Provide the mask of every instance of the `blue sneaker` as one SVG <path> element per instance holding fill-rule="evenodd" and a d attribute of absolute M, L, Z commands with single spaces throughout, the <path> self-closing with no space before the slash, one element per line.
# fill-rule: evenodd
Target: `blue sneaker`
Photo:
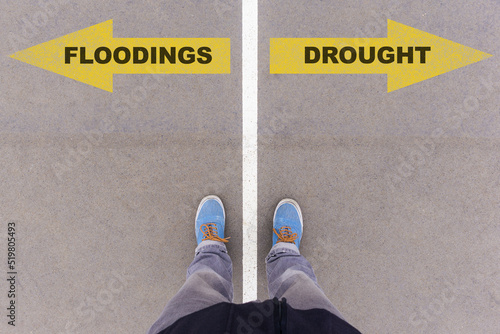
<path fill-rule="evenodd" d="M 210 240 L 224 242 L 228 242 L 229 237 L 224 239 L 225 217 L 225 211 L 222 202 L 218 196 L 210 195 L 203 198 L 198 207 L 196 215 L 195 226 L 195 233 L 198 245 L 203 241 Z"/>
<path fill-rule="evenodd" d="M 299 247 L 303 231 L 303 220 L 301 210 L 297 202 L 292 199 L 283 199 L 278 204 L 275 211 L 273 221 L 273 246 L 277 243 L 281 242 L 292 243 Z"/>

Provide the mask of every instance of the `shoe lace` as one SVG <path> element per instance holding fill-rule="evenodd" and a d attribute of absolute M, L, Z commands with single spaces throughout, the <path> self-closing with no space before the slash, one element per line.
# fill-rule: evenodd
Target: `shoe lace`
<path fill-rule="evenodd" d="M 204 236 L 202 240 L 202 241 L 207 240 L 218 241 L 227 243 L 229 238 L 231 237 L 221 238 L 218 235 L 217 227 L 215 223 L 208 223 L 200 226 L 200 230 L 203 234 Z"/>
<path fill-rule="evenodd" d="M 291 227 L 287 226 L 282 226 L 279 231 L 279 233 L 273 228 L 274 233 L 276 234 L 278 238 L 277 243 L 281 242 L 294 243 L 294 241 L 298 238 L 298 234 L 296 233 L 292 233 Z"/>

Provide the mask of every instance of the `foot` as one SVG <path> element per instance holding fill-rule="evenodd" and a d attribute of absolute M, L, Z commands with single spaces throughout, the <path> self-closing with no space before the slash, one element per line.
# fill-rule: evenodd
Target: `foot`
<path fill-rule="evenodd" d="M 210 195 L 202 199 L 197 209 L 195 224 L 195 232 L 198 246 L 203 241 L 208 240 L 224 242 L 228 242 L 229 237 L 224 239 L 225 217 L 225 211 L 222 202 L 218 196 Z"/>
<path fill-rule="evenodd" d="M 301 210 L 297 202 L 291 199 L 284 199 L 278 203 L 275 211 L 273 221 L 273 246 L 277 243 L 281 242 L 292 243 L 299 247 L 303 229 L 303 222 Z"/>

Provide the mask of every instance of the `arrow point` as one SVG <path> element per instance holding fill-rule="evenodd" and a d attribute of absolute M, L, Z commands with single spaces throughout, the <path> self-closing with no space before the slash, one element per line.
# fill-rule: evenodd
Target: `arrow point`
<path fill-rule="evenodd" d="M 483 60 L 492 56 L 489 54 L 446 39 L 388 19 L 388 39 L 397 45 L 419 46 L 432 48 L 427 53 L 426 61 L 423 63 L 420 52 L 414 54 L 418 57 L 413 64 L 402 64 L 389 70 L 388 77 L 388 92 L 396 90 L 439 75 Z"/>
<path fill-rule="evenodd" d="M 483 52 L 482 52 L 478 50 L 475 51 L 478 52 L 482 55 L 480 55 L 481 57 L 480 61 L 481 60 L 483 60 L 488 58 L 493 57 L 493 55 Z"/>
<path fill-rule="evenodd" d="M 24 49 L 26 50 L 19 51 L 14 53 L 8 56 L 11 57 L 9 58 L 15 59 L 20 61 L 29 63 L 24 58 L 26 57 L 23 57 L 27 52 L 28 49 Z"/>
<path fill-rule="evenodd" d="M 73 79 L 110 92 L 113 92 L 113 75 L 110 69 L 99 67 L 95 65 L 83 65 L 74 60 L 71 64 L 65 63 L 65 46 L 85 46 L 89 48 L 94 48 L 112 40 L 113 30 L 113 20 L 109 20 L 60 37 L 31 47 L 17 52 L 9 56 L 12 58 L 32 65 Z"/>

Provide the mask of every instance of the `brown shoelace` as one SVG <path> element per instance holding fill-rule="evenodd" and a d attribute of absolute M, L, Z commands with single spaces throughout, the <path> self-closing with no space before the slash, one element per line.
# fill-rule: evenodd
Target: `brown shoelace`
<path fill-rule="evenodd" d="M 294 243 L 294 241 L 298 238 L 298 234 L 296 233 L 292 233 L 291 227 L 287 226 L 282 226 L 279 231 L 279 233 L 273 228 L 274 233 L 278 236 L 278 238 L 277 243 L 281 242 Z"/>
<path fill-rule="evenodd" d="M 221 239 L 218 235 L 217 227 L 215 223 L 208 223 L 200 226 L 200 230 L 203 234 L 204 236 L 202 240 L 202 241 L 207 240 L 218 241 L 222 242 L 227 243 L 230 237 L 222 238 Z"/>

